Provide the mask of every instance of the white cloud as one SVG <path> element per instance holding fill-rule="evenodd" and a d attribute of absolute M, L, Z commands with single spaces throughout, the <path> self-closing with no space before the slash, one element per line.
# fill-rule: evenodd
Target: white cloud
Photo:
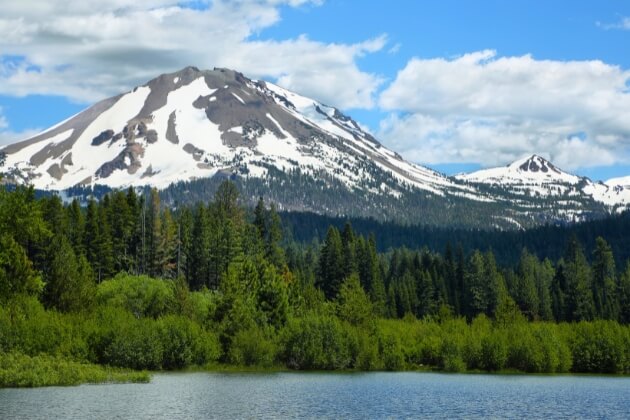
<path fill-rule="evenodd" d="M 101 98 L 119 93 L 165 72 L 173 71 L 188 65 L 194 65 L 201 68 L 230 67 L 256 78 L 276 79 L 288 88 L 343 108 L 374 106 L 373 96 L 382 79 L 376 75 L 362 71 L 356 64 L 357 58 L 383 49 L 387 40 L 383 36 L 355 44 L 332 44 L 313 41 L 304 36 L 285 40 L 258 40 L 257 34 L 280 21 L 279 6 L 285 6 L 321 5 L 322 0 L 218 0 L 202 2 L 206 8 L 185 8 L 176 0 L 116 0 L 105 2 L 98 0 L 32 0 L 13 2 L 4 5 L 0 25 L 0 51 L 6 56 L 24 57 L 24 60 L 0 60 L 0 93 L 12 95 L 43 94 L 59 94 L 77 101 L 89 103 Z"/>
<path fill-rule="evenodd" d="M 569 169 L 581 167 L 630 162 L 630 89 L 630 72 L 599 61 L 564 61 L 537 60 L 528 55 L 516 57 L 497 57 L 496 51 L 486 50 L 450 59 L 412 59 L 380 97 L 380 104 L 384 109 L 401 112 L 382 121 L 379 132 L 381 138 L 407 158 L 423 163 L 476 162 L 486 166 L 505 164 L 528 153 L 538 153 L 549 157 L 562 167 Z"/>
<path fill-rule="evenodd" d="M 630 30 L 630 17 L 623 17 L 616 23 L 611 24 L 599 22 L 595 23 L 600 27 L 607 30 L 615 29 L 619 30 Z"/>

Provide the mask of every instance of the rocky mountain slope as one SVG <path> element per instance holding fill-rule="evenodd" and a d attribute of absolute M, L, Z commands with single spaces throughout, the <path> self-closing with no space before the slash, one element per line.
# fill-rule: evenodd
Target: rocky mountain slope
<path fill-rule="evenodd" d="M 626 208 L 630 186 L 600 184 L 563 172 L 537 155 L 504 168 L 491 169 L 456 177 L 448 177 L 430 169 L 408 162 L 382 145 L 353 120 L 334 108 L 263 81 L 251 80 L 237 72 L 225 68 L 206 71 L 188 67 L 175 73 L 162 75 L 124 94 L 107 99 L 30 139 L 6 146 L 5 181 L 17 183 L 29 183 L 42 190 L 90 189 L 99 186 L 114 188 L 151 186 L 162 189 L 166 201 L 174 205 L 183 201 L 206 200 L 222 178 L 229 177 L 239 184 L 246 200 L 253 201 L 260 195 L 268 197 L 285 210 L 305 210 L 334 215 L 363 216 L 414 223 L 510 228 L 589 217 L 597 217 Z"/>

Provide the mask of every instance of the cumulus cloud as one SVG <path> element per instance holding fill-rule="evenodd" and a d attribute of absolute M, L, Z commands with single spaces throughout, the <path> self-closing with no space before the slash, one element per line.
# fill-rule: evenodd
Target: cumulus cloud
<path fill-rule="evenodd" d="M 393 115 L 381 122 L 379 134 L 384 141 L 411 160 L 425 163 L 476 162 L 486 166 L 505 164 L 528 153 L 540 153 L 567 169 L 630 162 L 630 120 L 627 116 L 630 109 L 630 72 L 599 61 L 565 61 L 537 60 L 529 55 L 514 57 L 498 57 L 495 51 L 487 50 L 468 54 L 455 58 L 411 59 L 381 95 L 379 102 L 382 108 L 393 111 Z"/>
<path fill-rule="evenodd" d="M 0 93 L 12 95 L 43 94 L 59 94 L 86 103 L 124 91 L 157 75 L 191 65 L 203 68 L 230 67 L 256 78 L 276 79 L 286 87 L 342 108 L 371 108 L 374 104 L 374 95 L 382 80 L 379 76 L 362 71 L 355 62 L 361 56 L 381 50 L 387 41 L 383 36 L 355 44 L 334 44 L 312 41 L 305 36 L 283 40 L 260 40 L 256 34 L 280 21 L 280 6 L 320 5 L 322 0 L 224 0 L 184 2 L 173 0 L 116 0 L 105 2 L 98 0 L 32 0 L 4 4 L 0 25 L 0 50 L 6 59 L 0 59 Z"/>
<path fill-rule="evenodd" d="M 597 22 L 597 26 L 607 30 L 615 29 L 620 30 L 630 30 L 630 17 L 623 17 L 619 22 L 613 23 L 612 24 L 608 23 Z"/>

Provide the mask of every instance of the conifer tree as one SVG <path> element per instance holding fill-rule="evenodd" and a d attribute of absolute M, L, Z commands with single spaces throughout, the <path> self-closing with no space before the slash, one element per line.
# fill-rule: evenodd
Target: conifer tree
<path fill-rule="evenodd" d="M 593 320 L 595 313 L 591 283 L 591 277 L 590 268 L 584 254 L 581 246 L 575 236 L 569 241 L 565 261 L 564 274 L 566 278 L 567 288 L 566 302 L 568 319 L 574 321 Z"/>
<path fill-rule="evenodd" d="M 32 262 L 29 260 L 23 247 L 10 236 L 6 233 L 0 232 L 0 304 L 19 294 L 27 294 L 36 295 L 40 293 L 43 287 L 43 283 L 39 274 L 33 267 Z"/>
<path fill-rule="evenodd" d="M 53 240 L 49 251 L 51 256 L 46 274 L 45 300 L 48 305 L 64 312 L 79 311 L 90 307 L 95 297 L 95 284 L 92 270 L 84 256 L 77 257 L 67 239 L 64 235 L 57 235 Z"/>
<path fill-rule="evenodd" d="M 289 313 L 289 307 L 287 286 L 277 272 L 275 266 L 271 265 L 267 265 L 263 270 L 260 280 L 260 285 L 258 288 L 257 297 L 258 307 L 265 316 L 267 323 L 278 329 L 282 327 L 287 321 Z"/>
<path fill-rule="evenodd" d="M 340 233 L 335 227 L 331 226 L 328 230 L 324 244 L 320 253 L 317 284 L 324 293 L 327 298 L 332 300 L 336 297 L 344 277 L 344 267 L 342 243 Z"/>
<path fill-rule="evenodd" d="M 630 324 L 630 260 L 626 263 L 626 268 L 620 277 L 620 281 L 618 293 L 619 299 L 620 308 L 620 312 L 619 321 L 626 324 Z"/>
<path fill-rule="evenodd" d="M 358 271 L 356 258 L 355 239 L 355 235 L 350 222 L 347 221 L 341 234 L 343 253 L 344 264 L 343 271 L 344 271 L 343 276 L 345 278 Z"/>
<path fill-rule="evenodd" d="M 607 242 L 599 236 L 596 240 L 596 246 L 593 254 L 592 277 L 592 287 L 596 316 L 603 319 L 615 320 L 619 318 L 619 304 L 616 296 L 618 287 L 616 276 L 616 271 L 614 259 L 612 251 Z"/>
<path fill-rule="evenodd" d="M 66 209 L 68 224 L 68 236 L 71 244 L 76 255 L 84 255 L 85 253 L 84 241 L 85 229 L 85 219 L 83 212 L 77 199 L 74 199 Z"/>
<path fill-rule="evenodd" d="M 190 253 L 187 258 L 190 262 L 189 268 L 190 272 L 188 280 L 192 290 L 199 290 L 202 286 L 210 287 L 210 227 L 206 207 L 202 204 L 198 204 L 194 214 L 194 219 L 191 236 L 191 241 L 190 248 L 186 251 Z"/>

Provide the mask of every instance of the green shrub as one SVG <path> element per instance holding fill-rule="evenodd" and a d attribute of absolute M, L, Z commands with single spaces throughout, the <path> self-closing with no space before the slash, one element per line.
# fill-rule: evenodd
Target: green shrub
<path fill-rule="evenodd" d="M 155 321 L 150 319 L 137 319 L 129 313 L 123 310 L 115 308 L 104 308 L 99 311 L 96 320 L 98 327 L 89 339 L 91 347 L 98 363 L 135 369 L 158 369 L 162 366 L 163 349 L 159 330 Z"/>
<path fill-rule="evenodd" d="M 350 347 L 351 343 L 348 331 L 336 317 L 324 316 L 309 314 L 302 318 L 292 320 L 288 322 L 283 331 L 283 348 L 282 361 L 291 369 L 321 369 L 328 370 L 349 368 L 352 361 Z"/>
<path fill-rule="evenodd" d="M 155 279 L 144 275 L 140 276 L 134 276 L 122 273 L 111 279 L 98 284 L 96 298 L 99 305 L 124 308 L 133 314 L 137 317 L 151 317 L 155 318 L 172 312 L 175 307 L 175 286 L 174 282 L 169 280 Z"/>
<path fill-rule="evenodd" d="M 462 372 L 466 370 L 466 364 L 461 354 L 462 348 L 460 337 L 454 334 L 450 334 L 442 341 L 441 356 L 441 363 L 440 365 L 443 370 L 449 372 Z"/>
<path fill-rule="evenodd" d="M 384 368 L 391 371 L 403 370 L 405 367 L 405 360 L 404 355 L 398 336 L 390 333 L 384 333 L 379 340 L 379 346 Z"/>
<path fill-rule="evenodd" d="M 378 370 L 383 368 L 383 364 L 379 352 L 379 345 L 378 338 L 371 335 L 366 330 L 359 329 L 357 332 L 357 348 L 354 367 L 360 370 L 365 371 Z"/>
<path fill-rule="evenodd" d="M 488 335 L 482 338 L 481 343 L 481 365 L 482 369 L 490 371 L 497 371 L 505 368 L 508 356 L 507 338 L 504 332 L 499 330 L 495 330 Z"/>
<path fill-rule="evenodd" d="M 243 366 L 257 366 L 268 367 L 273 365 L 276 355 L 277 349 L 275 344 L 258 326 L 250 329 L 237 332 L 232 341 L 228 354 L 228 359 L 230 363 Z"/>
<path fill-rule="evenodd" d="M 76 385 L 81 383 L 124 382 L 148 382 L 150 378 L 147 372 L 136 372 L 70 361 L 57 357 L 42 355 L 32 357 L 17 353 L 0 353 L 0 387 L 29 387 L 63 385 Z"/>
<path fill-rule="evenodd" d="M 574 326 L 571 347 L 573 362 L 573 371 L 577 372 L 592 373 L 623 373 L 626 368 L 626 359 L 627 353 L 626 342 L 623 337 L 624 333 L 624 328 L 615 322 L 609 321 L 596 321 L 592 322 L 581 322 Z"/>

